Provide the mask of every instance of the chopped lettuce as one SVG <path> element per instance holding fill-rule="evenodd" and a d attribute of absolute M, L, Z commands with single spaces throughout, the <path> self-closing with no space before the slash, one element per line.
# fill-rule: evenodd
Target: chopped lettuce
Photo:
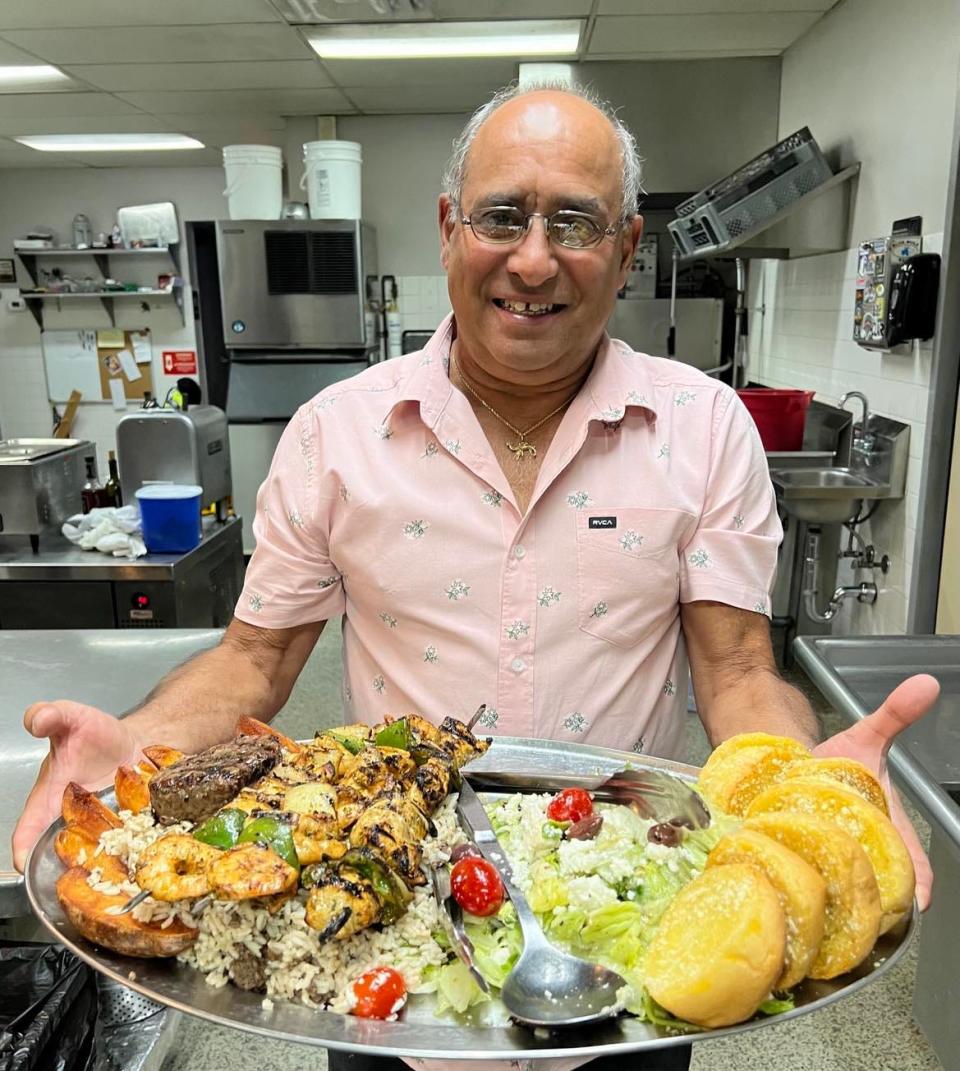
<path fill-rule="evenodd" d="M 466 967 L 458 958 L 451 962 L 431 970 L 431 982 L 435 983 L 437 997 L 436 1010 L 438 1014 L 450 1009 L 460 1014 L 476 1004 L 488 1001 L 492 998 L 482 991 Z"/>
<path fill-rule="evenodd" d="M 780 997 L 772 996 L 760 1004 L 758 1008 L 758 1013 L 766 1015 L 774 1015 L 793 1010 L 796 1006 L 794 997 L 790 992 Z"/>

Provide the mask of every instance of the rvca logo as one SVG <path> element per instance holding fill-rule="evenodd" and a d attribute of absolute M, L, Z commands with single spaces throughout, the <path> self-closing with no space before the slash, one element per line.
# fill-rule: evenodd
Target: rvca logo
<path fill-rule="evenodd" d="M 615 529 L 617 526 L 617 518 L 613 516 L 592 516 L 588 518 L 588 529 Z"/>

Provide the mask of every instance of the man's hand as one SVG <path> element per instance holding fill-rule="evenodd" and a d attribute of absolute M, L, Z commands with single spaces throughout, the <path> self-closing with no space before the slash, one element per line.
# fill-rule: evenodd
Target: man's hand
<path fill-rule="evenodd" d="M 932 676 L 921 674 L 909 678 L 896 687 L 876 711 L 815 747 L 813 754 L 821 757 L 838 756 L 856 759 L 873 771 L 880 781 L 890 802 L 891 817 L 904 840 L 912 858 L 916 874 L 916 896 L 921 910 L 926 910 L 930 903 L 933 874 L 926 855 L 890 781 L 886 759 L 887 753 L 896 736 L 929 711 L 939 696 L 940 685 Z"/>
<path fill-rule="evenodd" d="M 63 790 L 71 780 L 93 791 L 111 784 L 118 765 L 130 762 L 139 756 L 139 744 L 130 725 L 96 708 L 67 700 L 33 704 L 25 713 L 24 726 L 33 737 L 50 739 L 50 751 L 40 768 L 37 781 L 29 796 L 12 838 L 14 866 L 22 872 L 30 849 L 44 830 L 60 813 Z"/>

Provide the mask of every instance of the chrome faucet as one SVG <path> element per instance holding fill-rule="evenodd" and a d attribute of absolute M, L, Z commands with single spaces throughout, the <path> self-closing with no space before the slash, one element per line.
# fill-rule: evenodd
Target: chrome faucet
<path fill-rule="evenodd" d="M 862 392 L 854 390 L 844 393 L 838 401 L 838 407 L 843 408 L 849 399 L 858 399 L 862 405 L 862 419 L 859 426 L 860 430 L 858 435 L 854 424 L 854 433 L 853 450 L 869 455 L 873 450 L 875 438 L 869 430 L 870 413 L 868 399 Z"/>

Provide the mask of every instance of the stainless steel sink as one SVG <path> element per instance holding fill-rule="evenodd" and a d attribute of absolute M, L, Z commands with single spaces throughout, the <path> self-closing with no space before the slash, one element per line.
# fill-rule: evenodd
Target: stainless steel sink
<path fill-rule="evenodd" d="M 858 511 L 862 500 L 870 500 L 891 497 L 890 485 L 872 479 L 861 472 L 841 467 L 778 469 L 771 472 L 771 478 L 780 500 L 787 512 L 806 522 L 818 524 L 843 522 L 854 516 Z"/>

